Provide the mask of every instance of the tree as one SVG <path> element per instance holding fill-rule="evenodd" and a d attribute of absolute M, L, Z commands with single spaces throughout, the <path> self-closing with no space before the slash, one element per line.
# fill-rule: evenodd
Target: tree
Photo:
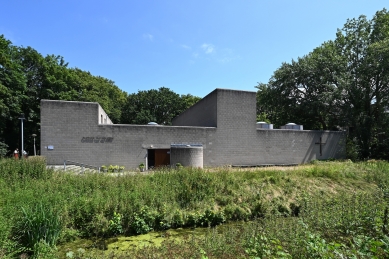
<path fill-rule="evenodd" d="M 63 97 L 69 100 L 77 101 L 98 102 L 107 113 L 111 120 L 115 123 L 121 123 L 121 113 L 126 102 L 127 94 L 116 86 L 113 81 L 99 76 L 94 76 L 87 72 L 77 68 L 69 69 L 69 75 L 66 82 L 69 87 L 68 92 L 63 93 Z"/>
<path fill-rule="evenodd" d="M 321 129 L 325 130 L 335 128 L 338 124 L 340 119 L 339 109 L 337 108 L 338 84 L 338 69 L 340 62 L 336 58 L 336 51 L 334 47 L 334 43 L 330 41 L 317 48 L 309 54 L 290 63 L 283 63 L 279 69 L 274 74 L 267 84 L 259 84 L 257 98 L 257 114 L 265 114 L 277 126 L 290 122 L 299 123 L 310 129 Z"/>
<path fill-rule="evenodd" d="M 198 101 L 200 98 L 190 95 L 182 95 L 180 96 L 169 89 L 170 88 L 162 87 L 157 90 L 155 89 L 144 91 L 138 91 L 138 93 L 131 94 L 127 97 L 127 101 L 122 112 L 122 123 L 137 124 L 146 124 L 149 122 L 156 122 L 163 125 L 170 125 L 173 118 L 175 117 Z"/>
<path fill-rule="evenodd" d="M 122 107 L 125 102 L 127 94 L 119 89 L 112 81 L 98 76 L 94 76 L 87 72 L 77 69 L 70 69 L 62 56 L 54 55 L 48 55 L 44 57 L 34 49 L 30 47 L 19 47 L 13 46 L 11 42 L 6 40 L 2 34 L 0 37 L 0 145 L 3 140 L 9 147 L 14 148 L 20 146 L 20 122 L 19 118 L 21 113 L 25 114 L 26 120 L 24 125 L 25 145 L 26 150 L 32 151 L 33 145 L 33 140 L 31 136 L 33 133 L 38 135 L 37 144 L 37 148 L 39 151 L 40 109 L 40 99 L 70 100 L 79 101 L 88 101 L 99 102 L 115 124 L 120 122 Z"/>
<path fill-rule="evenodd" d="M 348 129 L 350 137 L 359 148 L 360 158 L 378 157 L 383 152 L 381 143 L 389 137 L 385 132 L 389 131 L 387 110 L 389 105 L 389 13 L 384 9 L 375 14 L 372 20 L 368 20 L 365 16 L 361 16 L 357 19 L 348 20 L 342 29 L 338 29 L 335 41 L 327 41 L 307 55 L 289 63 L 284 63 L 274 73 L 268 84 L 258 84 L 258 113 L 266 113 L 271 121 L 277 125 L 292 121 L 303 124 L 307 129 Z"/>
<path fill-rule="evenodd" d="M 361 16 L 357 19 L 348 20 L 343 29 L 338 31 L 337 36 L 336 43 L 342 55 L 346 60 L 343 76 L 343 100 L 345 104 L 343 111 L 345 114 L 347 126 L 351 129 L 351 137 L 358 139 L 358 144 L 361 148 L 360 153 L 362 158 L 374 157 L 376 152 L 372 149 L 377 135 L 387 129 L 385 125 L 386 117 L 385 110 L 388 105 L 388 98 L 389 84 L 388 75 L 389 71 L 388 62 L 389 61 L 387 52 L 389 40 L 389 14 L 385 9 L 377 12 L 372 20 L 367 20 L 365 16 Z"/>
<path fill-rule="evenodd" d="M 17 141 L 19 132 L 18 127 L 18 119 L 22 111 L 23 104 L 28 99 L 26 85 L 26 79 L 23 72 L 23 68 L 18 57 L 18 53 L 19 49 L 13 45 L 9 40 L 5 39 L 3 35 L 0 35 L 0 142 L 5 149 L 7 146 L 16 147 L 18 143 Z"/>

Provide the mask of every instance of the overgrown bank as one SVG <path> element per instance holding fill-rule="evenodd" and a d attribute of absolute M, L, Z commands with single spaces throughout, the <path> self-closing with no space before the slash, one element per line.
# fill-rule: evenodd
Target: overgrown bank
<path fill-rule="evenodd" d="M 215 226 L 230 221 L 253 221 L 252 223 L 217 234 L 217 230 L 212 230 L 207 238 L 186 240 L 179 244 L 167 241 L 161 248 L 145 248 L 140 251 L 127 251 L 125 256 L 145 256 L 155 254 L 161 257 L 195 257 L 229 258 L 258 256 L 265 258 L 308 258 L 310 254 L 327 254 L 327 258 L 335 258 L 336 253 L 351 254 L 366 253 L 366 258 L 379 257 L 388 252 L 387 223 L 389 164 L 385 162 L 354 163 L 350 162 L 324 162 L 283 170 L 273 168 L 250 170 L 222 168 L 209 170 L 187 169 L 158 171 L 152 174 L 118 177 L 96 174 L 78 176 L 70 174 L 55 173 L 45 169 L 44 161 L 38 160 L 17 161 L 7 159 L 0 161 L 0 243 L 0 256 L 10 256 L 24 253 L 41 258 L 45 255 L 55 257 L 54 246 L 81 237 L 93 239 L 106 238 L 118 235 L 134 235 L 156 230 L 185 227 Z"/>

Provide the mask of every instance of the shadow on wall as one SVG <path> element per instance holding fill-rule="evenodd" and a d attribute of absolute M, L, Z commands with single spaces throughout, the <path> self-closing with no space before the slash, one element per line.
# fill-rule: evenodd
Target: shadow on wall
<path fill-rule="evenodd" d="M 319 160 L 324 159 L 339 159 L 346 158 L 346 141 L 347 137 L 345 132 L 318 132 L 313 138 L 309 147 L 304 157 L 304 163 L 315 159 Z"/>

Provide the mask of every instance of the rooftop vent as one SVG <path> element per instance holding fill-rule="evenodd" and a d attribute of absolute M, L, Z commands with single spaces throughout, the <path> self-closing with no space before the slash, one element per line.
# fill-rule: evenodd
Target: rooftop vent
<path fill-rule="evenodd" d="M 282 126 L 281 125 L 281 129 L 286 129 L 299 130 L 303 130 L 303 125 L 298 125 L 294 123 L 287 123 L 286 125 Z"/>
<path fill-rule="evenodd" d="M 259 121 L 261 122 L 257 122 L 256 125 L 257 125 L 256 128 L 259 129 L 273 129 L 273 124 L 268 124 L 270 123 Z"/>

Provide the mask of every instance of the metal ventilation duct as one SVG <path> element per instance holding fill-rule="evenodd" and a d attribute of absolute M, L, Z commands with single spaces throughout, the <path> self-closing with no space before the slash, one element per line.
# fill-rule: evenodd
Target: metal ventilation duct
<path fill-rule="evenodd" d="M 287 123 L 286 125 L 282 126 L 281 125 L 281 129 L 286 129 L 299 130 L 303 130 L 303 125 L 298 125 L 294 123 Z"/>
<path fill-rule="evenodd" d="M 255 128 L 260 129 L 273 129 L 273 124 L 271 124 L 264 122 L 260 121 L 262 122 L 258 122 L 256 123 L 257 127 Z"/>

